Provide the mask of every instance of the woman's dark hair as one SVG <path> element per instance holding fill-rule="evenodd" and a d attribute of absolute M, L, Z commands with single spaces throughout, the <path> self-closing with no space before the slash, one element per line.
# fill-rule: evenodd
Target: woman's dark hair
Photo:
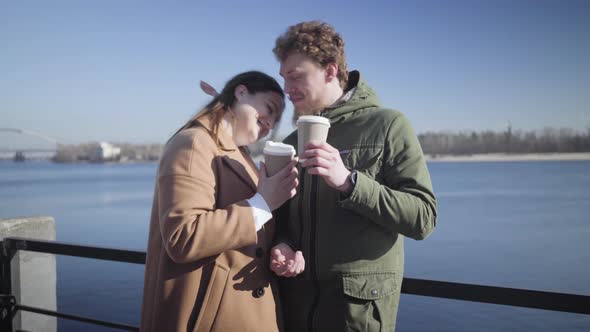
<path fill-rule="evenodd" d="M 237 75 L 230 79 L 225 85 L 221 92 L 214 97 L 212 101 L 207 104 L 204 108 L 186 122 L 172 137 L 173 137 L 181 131 L 198 125 L 198 120 L 204 117 L 210 117 L 212 128 L 212 132 L 217 144 L 219 145 L 218 136 L 218 130 L 222 120 L 225 115 L 231 108 L 234 104 L 236 100 L 235 93 L 235 89 L 241 85 L 245 86 L 249 94 L 254 94 L 262 92 L 274 92 L 280 95 L 283 100 L 285 96 L 282 89 L 276 80 L 267 74 L 257 71 L 248 71 Z"/>

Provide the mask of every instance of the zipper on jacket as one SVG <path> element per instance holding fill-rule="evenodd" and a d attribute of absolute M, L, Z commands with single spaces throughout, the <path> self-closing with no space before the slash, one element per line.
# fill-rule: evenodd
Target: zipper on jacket
<path fill-rule="evenodd" d="M 302 167 L 300 167 L 300 182 L 299 189 L 301 194 L 299 195 L 298 200 L 298 208 L 297 210 L 299 215 L 297 216 L 300 221 L 299 224 L 299 235 L 298 242 L 295 244 L 301 249 L 299 250 L 303 250 L 303 240 L 304 228 L 304 224 L 302 221 L 303 219 L 301 214 L 303 213 L 304 191 L 304 185 L 305 181 L 304 181 L 306 173 L 306 169 Z"/>
<path fill-rule="evenodd" d="M 314 320 L 320 296 L 320 287 L 318 279 L 317 266 L 316 243 L 317 204 L 317 195 L 319 176 L 315 175 L 312 175 L 312 180 L 309 205 L 310 211 L 310 250 L 311 262 L 310 267 L 313 286 L 315 290 L 315 293 L 308 319 L 308 331 L 314 331 Z"/>

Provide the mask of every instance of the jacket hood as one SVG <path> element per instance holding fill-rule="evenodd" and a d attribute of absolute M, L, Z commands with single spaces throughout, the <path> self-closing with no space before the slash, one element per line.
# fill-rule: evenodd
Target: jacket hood
<path fill-rule="evenodd" d="M 348 99 L 336 104 L 336 105 L 326 108 L 322 114 L 333 122 L 339 121 L 341 117 L 346 117 L 351 113 L 357 110 L 370 107 L 377 107 L 381 106 L 381 102 L 373 90 L 364 80 L 358 71 L 351 71 L 349 74 L 349 78 L 348 83 L 345 89 L 345 94 L 349 93 L 353 94 Z"/>

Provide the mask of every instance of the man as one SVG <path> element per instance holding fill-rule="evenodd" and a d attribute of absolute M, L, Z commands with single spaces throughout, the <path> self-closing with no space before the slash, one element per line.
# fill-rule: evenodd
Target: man
<path fill-rule="evenodd" d="M 404 259 L 403 243 L 404 237 L 422 240 L 431 233 L 436 223 L 436 201 L 421 147 L 406 117 L 399 112 L 381 107 L 377 97 L 356 71 L 348 72 L 344 51 L 344 41 L 331 25 L 317 21 L 295 24 L 276 40 L 274 52 L 281 64 L 280 73 L 285 81 L 285 90 L 294 106 L 296 115 L 321 115 L 331 121 L 327 143 L 314 142 L 307 145 L 302 158 L 298 194 L 277 211 L 277 245 L 272 249 L 271 269 L 280 276 L 280 291 L 286 330 L 294 331 L 394 331 L 402 280 Z M 297 146 L 297 131 L 285 138 L 285 143 Z"/>

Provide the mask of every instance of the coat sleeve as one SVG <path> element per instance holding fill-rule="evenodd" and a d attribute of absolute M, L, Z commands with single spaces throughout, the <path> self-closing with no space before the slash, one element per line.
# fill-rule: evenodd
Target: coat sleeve
<path fill-rule="evenodd" d="M 425 239 L 433 230 L 436 224 L 437 210 L 437 204 L 433 191 L 430 177 L 420 144 L 406 117 L 400 114 L 393 120 L 387 133 L 383 156 L 383 167 L 384 181 L 380 183 L 359 171 L 356 185 L 349 197 L 340 202 L 342 207 L 353 210 L 389 230 L 417 240 Z"/>
<path fill-rule="evenodd" d="M 187 263 L 218 254 L 228 250 L 239 248 L 256 243 L 257 239 L 252 209 L 245 200 L 222 207 L 217 207 L 216 196 L 216 180 L 219 175 L 215 169 L 213 161 L 216 156 L 214 148 L 207 149 L 208 144 L 200 144 L 196 142 L 199 138 L 182 142 L 183 138 L 179 138 L 179 142 L 170 142 L 170 151 L 165 151 L 160 168 L 157 183 L 158 188 L 159 216 L 159 223 L 163 244 L 170 258 L 176 263 Z"/>
<path fill-rule="evenodd" d="M 273 212 L 273 216 L 276 223 L 276 230 L 273 245 L 284 243 L 288 245 L 295 250 L 301 250 L 297 243 L 291 238 L 288 225 L 290 224 L 290 206 L 295 198 L 291 198 L 281 206 Z M 297 131 L 293 131 L 283 142 L 283 143 L 291 145 L 297 148 Z M 298 191 L 303 187 L 299 186 Z M 299 193 L 294 197 L 298 197 Z"/>

